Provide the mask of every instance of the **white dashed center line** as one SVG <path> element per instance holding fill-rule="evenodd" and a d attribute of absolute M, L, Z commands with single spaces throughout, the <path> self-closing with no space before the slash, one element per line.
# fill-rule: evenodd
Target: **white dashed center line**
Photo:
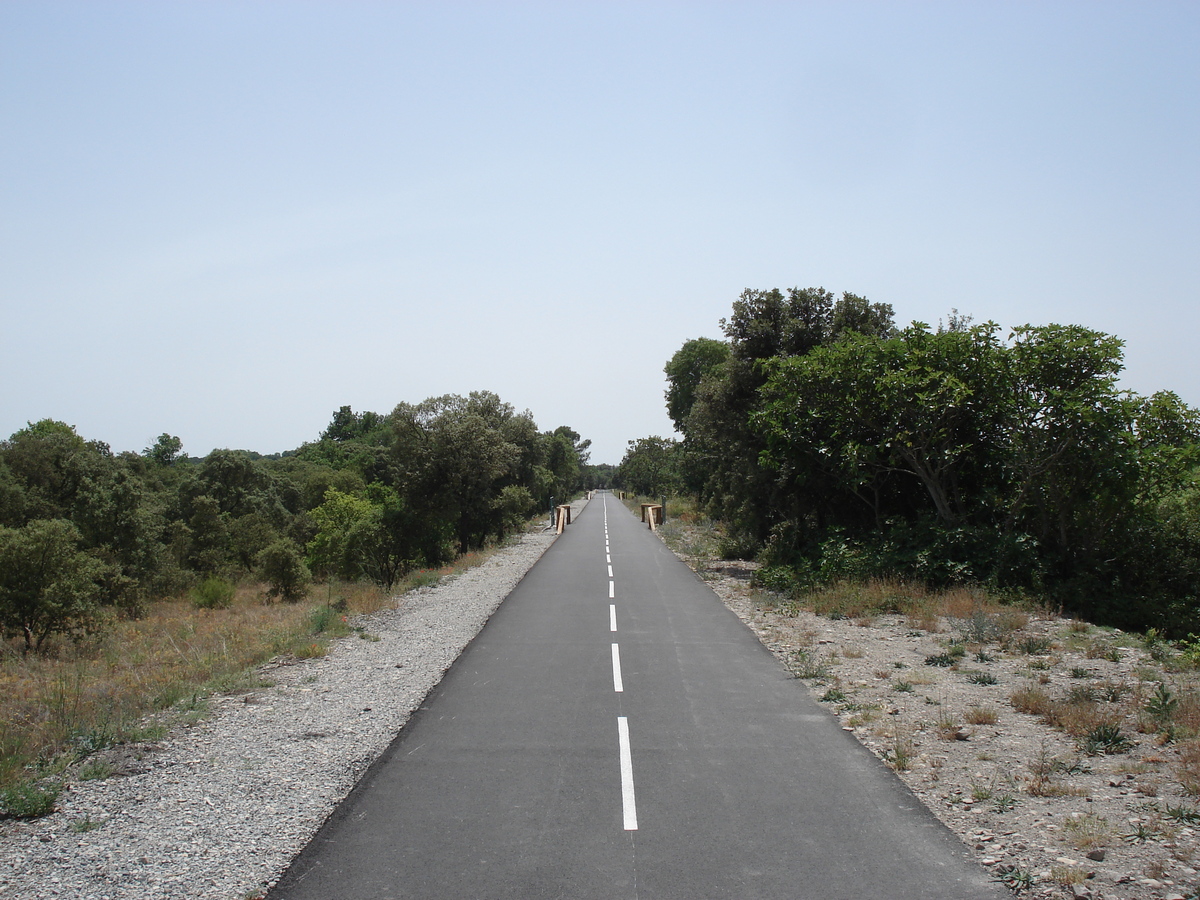
<path fill-rule="evenodd" d="M 638 830 L 628 718 L 618 716 L 618 731 L 623 818 L 623 826 L 625 831 L 634 831 Z M 604 533 L 606 561 L 609 579 L 609 599 L 615 599 L 615 587 L 607 518 L 607 499 L 604 498 Z M 623 693 L 623 679 L 620 658 L 619 644 L 614 642 L 611 646 L 614 692 Z M 609 605 L 610 632 L 617 633 L 616 603 Z"/>
<path fill-rule="evenodd" d="M 634 831 L 638 829 L 628 722 L 626 717 L 618 717 L 618 733 L 620 749 L 620 764 L 624 830 L 629 831 Z"/>

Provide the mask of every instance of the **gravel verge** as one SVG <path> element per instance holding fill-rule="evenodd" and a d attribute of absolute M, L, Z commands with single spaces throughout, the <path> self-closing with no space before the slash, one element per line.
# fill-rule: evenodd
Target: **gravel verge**
<path fill-rule="evenodd" d="M 269 687 L 246 694 L 211 698 L 207 717 L 155 743 L 124 746 L 107 754 L 115 773 L 106 779 L 74 782 L 62 793 L 56 813 L 38 820 L 0 822 L 0 897 L 88 900 L 162 900 L 185 897 L 200 900 L 244 900 L 258 896 L 276 880 L 375 759 L 387 748 L 409 717 L 499 605 L 555 539 L 552 532 L 529 533 L 476 568 L 399 598 L 397 607 L 354 621 L 363 632 L 333 642 L 326 657 L 307 660 L 276 660 L 260 670 Z"/>

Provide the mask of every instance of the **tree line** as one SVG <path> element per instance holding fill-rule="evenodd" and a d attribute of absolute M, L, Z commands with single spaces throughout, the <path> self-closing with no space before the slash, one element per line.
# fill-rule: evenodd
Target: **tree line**
<path fill-rule="evenodd" d="M 28 651 L 42 649 L 54 635 L 82 633 L 101 626 L 106 615 L 138 616 L 152 599 L 178 594 L 206 578 L 261 577 L 282 600 L 299 599 L 312 578 L 370 579 L 388 589 L 409 570 L 438 566 L 520 528 L 530 515 L 604 477 L 588 464 L 590 442 L 567 426 L 540 432 L 530 412 L 519 412 L 490 392 L 401 403 L 386 415 L 340 407 L 318 439 L 271 458 L 247 451 L 220 449 L 202 458 L 186 457 L 180 439 L 167 433 L 142 452 L 113 453 L 107 444 L 82 437 L 68 424 L 47 419 L 28 425 L 0 443 L 0 631 Z"/>
<path fill-rule="evenodd" d="M 617 473 L 622 484 L 645 493 L 689 492 L 726 526 L 726 553 L 760 556 L 768 580 L 793 587 L 843 577 L 894 577 L 936 584 L 971 583 L 1037 595 L 1094 619 L 1125 627 L 1200 632 L 1200 488 L 1200 414 L 1169 390 L 1144 397 L 1119 388 L 1123 341 L 1080 325 L 1029 325 L 1008 329 L 952 312 L 945 323 L 897 326 L 892 307 L 848 293 L 838 297 L 822 289 L 745 290 L 721 325 L 725 338 L 688 340 L 666 365 L 668 411 L 682 439 L 651 437 L 633 441 Z"/>

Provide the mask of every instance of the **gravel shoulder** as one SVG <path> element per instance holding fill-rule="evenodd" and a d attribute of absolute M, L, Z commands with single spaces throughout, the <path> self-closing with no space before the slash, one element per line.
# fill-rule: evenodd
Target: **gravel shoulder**
<path fill-rule="evenodd" d="M 186 897 L 198 900 L 242 900 L 258 896 L 275 881 L 375 759 L 387 748 L 405 722 L 499 605 L 554 540 L 553 532 L 529 533 L 476 568 L 399 598 L 397 607 L 354 621 L 362 631 L 334 642 L 325 658 L 275 661 L 260 669 L 267 687 L 246 694 L 212 697 L 208 714 L 196 724 L 176 729 L 161 742 L 120 747 L 106 758 L 115 771 L 109 778 L 73 782 L 61 795 L 56 813 L 35 821 L 0 821 L 0 897 L 88 900 L 153 900 Z"/>

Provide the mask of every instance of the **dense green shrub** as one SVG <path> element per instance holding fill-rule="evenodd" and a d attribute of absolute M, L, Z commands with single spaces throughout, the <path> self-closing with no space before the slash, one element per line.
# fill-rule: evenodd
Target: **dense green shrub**
<path fill-rule="evenodd" d="M 300 553 L 292 541 L 280 540 L 270 545 L 259 553 L 257 573 L 268 586 L 268 596 L 291 603 L 299 601 L 305 597 L 312 580 L 311 574 Z"/>
<path fill-rule="evenodd" d="M 114 454 L 103 442 L 85 440 L 68 424 L 47 419 L 28 425 L 0 444 L 0 634 L 22 637 L 28 649 L 39 649 L 51 634 L 84 632 L 100 624 L 105 604 L 130 617 L 139 616 L 150 598 L 175 595 L 197 580 L 257 571 L 267 577 L 271 595 L 295 600 L 312 577 L 300 555 L 307 548 L 319 575 L 353 580 L 367 578 L 388 589 L 415 567 L 437 567 L 517 528 L 534 508 L 546 508 L 551 497 L 568 500 L 583 482 L 590 443 L 566 426 L 540 433 L 529 412 L 520 413 L 490 392 L 475 392 L 466 397 L 449 395 L 397 406 L 389 416 L 341 407 L 318 440 L 273 458 L 247 451 L 216 449 L 202 459 L 186 457 L 180 439 L 165 433 L 141 453 Z M 215 608 L 228 603 L 225 593 L 200 585 L 194 602 Z M 592 467 L 585 475 L 592 482 L 612 468 Z M 44 567 L 30 567 L 41 546 Z"/>
<path fill-rule="evenodd" d="M 24 780 L 16 783 L 0 791 L 0 818 L 29 819 L 43 817 L 53 812 L 61 791 L 61 786 L 55 783 L 44 783 L 31 780 Z"/>
<path fill-rule="evenodd" d="M 213 609 L 225 609 L 231 605 L 235 594 L 235 586 L 227 580 L 213 576 L 203 580 L 190 591 L 190 595 L 193 605 L 198 608 Z"/>
<path fill-rule="evenodd" d="M 839 301 L 822 289 L 744 292 L 722 325 L 728 340 L 723 349 L 689 340 L 667 366 L 671 412 L 685 438 L 673 451 L 681 479 L 740 542 L 738 556 L 761 544 L 764 565 L 793 569 L 798 579 L 902 578 L 938 585 L 978 583 L 995 589 L 1037 593 L 1077 613 L 1127 628 L 1157 627 L 1175 636 L 1200 629 L 1200 495 L 1195 474 L 1200 461 L 1200 413 L 1166 390 L 1145 398 L 1119 389 L 1123 342 L 1112 336 L 1077 325 L 1021 326 L 1005 335 L 995 323 L 976 325 L 955 313 L 936 331 L 919 322 L 896 329 L 889 307 L 846 294 Z"/>

